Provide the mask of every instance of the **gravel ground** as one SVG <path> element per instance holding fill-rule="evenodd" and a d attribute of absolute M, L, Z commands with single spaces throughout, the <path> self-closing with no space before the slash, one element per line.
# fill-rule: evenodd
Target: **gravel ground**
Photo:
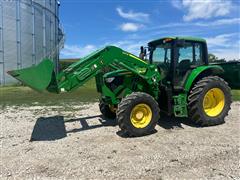
<path fill-rule="evenodd" d="M 37 104 L 33 106 L 8 106 L 2 107 L 0 111 L 1 133 L 0 137 L 1 145 L 1 160 L 0 165 L 2 179 L 30 179 L 34 178 L 39 179 L 47 178 L 54 179 L 155 179 L 197 179 L 201 178 L 208 179 L 240 179 L 239 161 L 240 157 L 239 150 L 240 130 L 239 132 L 240 112 L 240 102 L 236 102 L 232 104 L 232 109 L 226 119 L 226 123 L 218 126 L 202 128 L 197 127 L 190 123 L 185 119 L 166 118 L 161 120 L 156 128 L 157 132 L 148 136 L 136 138 L 123 138 L 115 121 L 108 121 L 102 118 L 99 112 L 97 103 L 73 105 L 74 104 L 67 104 L 60 106 L 41 106 Z"/>

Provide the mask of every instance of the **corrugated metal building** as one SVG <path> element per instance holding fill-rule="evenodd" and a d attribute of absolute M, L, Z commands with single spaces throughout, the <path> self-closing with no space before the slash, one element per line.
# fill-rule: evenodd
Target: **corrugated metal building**
<path fill-rule="evenodd" d="M 0 85 L 8 84 L 16 82 L 13 78 L 6 74 L 7 70 L 19 69 L 37 64 L 45 57 L 53 59 L 55 63 L 56 70 L 58 69 L 59 53 L 60 48 L 63 46 L 64 40 L 62 31 L 59 24 L 59 1 L 55 0 L 0 0 Z"/>

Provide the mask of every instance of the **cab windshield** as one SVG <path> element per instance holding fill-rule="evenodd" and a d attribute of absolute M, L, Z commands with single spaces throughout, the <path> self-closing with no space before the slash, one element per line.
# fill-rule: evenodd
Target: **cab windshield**
<path fill-rule="evenodd" d="M 151 51 L 152 56 L 151 54 L 151 59 L 152 63 L 157 64 L 161 63 L 170 64 L 171 54 L 171 43 L 163 43 L 165 44 L 161 44 L 153 48 L 152 53 Z"/>

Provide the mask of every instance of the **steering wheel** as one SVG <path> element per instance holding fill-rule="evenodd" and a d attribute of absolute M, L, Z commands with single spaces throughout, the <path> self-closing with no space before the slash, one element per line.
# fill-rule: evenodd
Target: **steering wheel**
<path fill-rule="evenodd" d="M 169 63 L 159 63 L 157 66 L 160 73 L 163 78 L 165 78 L 167 75 L 169 71 Z"/>

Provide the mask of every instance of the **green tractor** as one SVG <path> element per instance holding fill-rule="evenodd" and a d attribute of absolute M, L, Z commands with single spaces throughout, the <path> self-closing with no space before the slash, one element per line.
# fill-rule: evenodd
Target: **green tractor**
<path fill-rule="evenodd" d="M 117 47 L 109 46 L 96 51 L 69 66 L 58 74 L 55 74 L 52 61 L 46 59 L 36 66 L 24 69 L 9 71 L 8 73 L 30 87 L 38 91 L 46 90 L 53 93 L 69 92 L 80 87 L 90 79 L 95 77 L 96 81 L 97 91 L 101 94 L 99 107 L 103 115 L 108 118 L 116 118 L 120 128 L 123 132 L 130 136 L 142 136 L 151 133 L 154 129 L 160 117 L 160 111 L 165 113 L 170 116 L 181 117 L 187 117 L 192 121 L 202 126 L 208 126 L 222 124 L 230 109 L 231 101 L 231 88 L 235 88 L 240 89 L 240 62 L 236 62 L 220 64 L 208 64 L 208 53 L 206 41 L 200 38 L 186 37 L 167 37 L 148 42 L 148 54 L 145 48 L 141 47 L 140 58 Z"/>

